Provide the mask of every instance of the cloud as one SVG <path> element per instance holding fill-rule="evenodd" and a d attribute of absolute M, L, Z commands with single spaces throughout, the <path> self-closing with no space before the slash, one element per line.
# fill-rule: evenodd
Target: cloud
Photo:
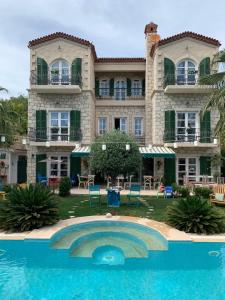
<path fill-rule="evenodd" d="M 144 27 L 148 22 L 153 21 L 159 25 L 158 29 L 161 37 L 169 36 L 186 30 L 190 30 L 199 33 L 219 39 L 225 45 L 224 27 L 225 23 L 224 13 L 225 9 L 225 2 L 222 0 L 217 0 L 217 7 L 213 6 L 211 0 L 205 0 L 203 6 L 203 2 L 199 0 L 189 0 L 185 1 L 175 0 L 165 1 L 167 0 L 124 0 L 44 0 L 35 1 L 25 0 L 16 1 L 11 0 L 1 0 L 0 21 L 0 64 L 1 68 L 0 77 L 0 86 L 4 86 L 10 90 L 11 95 L 17 95 L 20 93 L 26 93 L 26 90 L 29 86 L 29 52 L 27 48 L 28 41 L 41 36 L 57 31 L 63 31 L 91 41 L 95 44 L 96 49 L 98 56 L 143 56 L 145 52 Z"/>

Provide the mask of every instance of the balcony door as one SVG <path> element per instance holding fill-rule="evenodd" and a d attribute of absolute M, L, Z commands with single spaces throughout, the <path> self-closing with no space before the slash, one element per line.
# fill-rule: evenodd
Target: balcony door
<path fill-rule="evenodd" d="M 180 62 L 177 67 L 177 84 L 180 85 L 194 85 L 196 82 L 195 65 L 192 61 L 188 60 L 183 60 L 185 61 Z"/>
<path fill-rule="evenodd" d="M 126 94 L 126 81 L 124 80 L 117 80 L 115 83 L 115 94 L 116 100 L 125 100 Z"/>
<path fill-rule="evenodd" d="M 64 60 L 58 60 L 54 62 L 51 67 L 51 84 L 59 85 L 60 84 L 65 85 L 69 84 L 69 64 Z"/>
<path fill-rule="evenodd" d="M 176 136 L 177 141 L 184 142 L 194 142 L 197 137 L 197 113 L 195 112 L 178 112 L 176 116 Z"/>
<path fill-rule="evenodd" d="M 69 139 L 69 131 L 70 127 L 69 118 L 69 112 L 51 112 L 50 115 L 50 137 L 51 141 L 68 141 Z"/>
<path fill-rule="evenodd" d="M 55 155 L 50 157 L 49 170 L 49 176 L 64 177 L 68 176 L 69 172 L 68 167 L 68 157 L 64 155 L 56 156 Z"/>
<path fill-rule="evenodd" d="M 125 133 L 127 133 L 127 119 L 125 118 L 115 118 L 114 121 L 114 128 L 119 130 Z"/>

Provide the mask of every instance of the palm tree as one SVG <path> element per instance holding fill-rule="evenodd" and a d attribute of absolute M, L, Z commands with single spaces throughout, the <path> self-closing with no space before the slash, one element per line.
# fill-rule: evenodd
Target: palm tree
<path fill-rule="evenodd" d="M 210 96 L 209 100 L 204 109 L 204 113 L 207 109 L 217 108 L 220 114 L 220 117 L 215 129 L 215 134 L 216 136 L 220 136 L 225 134 L 225 72 L 219 72 L 221 73 L 216 73 L 202 77 L 199 79 L 199 83 L 203 85 L 210 85 L 214 86 L 214 88 L 211 95 Z M 212 62 L 212 67 L 214 66 L 218 67 L 219 62 L 220 63 L 224 63 L 225 65 L 225 49 L 221 51 L 214 57 L 214 58 Z"/>
<path fill-rule="evenodd" d="M 7 89 L 0 86 L 0 91 L 3 91 L 8 92 L 8 90 Z"/>

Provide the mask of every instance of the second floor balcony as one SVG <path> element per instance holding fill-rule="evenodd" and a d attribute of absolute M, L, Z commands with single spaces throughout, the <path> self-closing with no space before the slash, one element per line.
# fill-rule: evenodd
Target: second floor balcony
<path fill-rule="evenodd" d="M 82 138 L 82 134 L 81 130 L 73 130 L 69 128 L 64 128 L 52 127 L 46 129 L 40 130 L 42 129 L 29 128 L 28 133 L 28 137 L 31 144 L 43 146 L 73 146 L 75 142 L 81 142 Z"/>
<path fill-rule="evenodd" d="M 61 74 L 57 72 L 51 73 L 41 73 L 41 74 L 36 71 L 31 71 L 30 77 L 30 81 L 31 89 L 35 90 L 39 93 L 66 93 L 70 94 L 75 93 L 79 93 L 81 92 L 82 84 L 82 78 L 80 74 L 79 74 L 75 76 L 71 76 L 67 74 Z"/>
<path fill-rule="evenodd" d="M 128 89 L 124 87 L 125 88 L 100 88 L 97 90 L 96 91 L 96 99 L 105 100 L 118 100 L 116 101 L 125 100 L 144 100 L 145 98 L 145 94 L 142 88 L 132 88 Z"/>

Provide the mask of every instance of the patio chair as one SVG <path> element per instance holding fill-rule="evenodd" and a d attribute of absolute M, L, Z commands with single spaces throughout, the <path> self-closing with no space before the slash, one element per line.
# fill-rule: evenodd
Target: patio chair
<path fill-rule="evenodd" d="M 93 187 L 94 183 L 95 175 L 88 175 L 88 179 L 86 185 L 87 183 L 88 188 L 89 187 L 92 185 Z"/>
<path fill-rule="evenodd" d="M 224 177 L 217 177 L 217 184 L 224 184 Z"/>
<path fill-rule="evenodd" d="M 164 198 L 173 198 L 173 191 L 172 186 L 166 186 L 164 192 Z"/>
<path fill-rule="evenodd" d="M 77 176 L 75 175 L 71 175 L 70 178 L 71 183 L 72 187 L 75 187 L 78 181 Z"/>
<path fill-rule="evenodd" d="M 89 187 L 89 203 L 91 208 L 96 202 L 100 207 L 101 205 L 101 200 L 100 189 L 100 185 L 92 185 L 90 186 Z"/>
<path fill-rule="evenodd" d="M 86 184 L 87 182 L 84 178 L 80 177 L 79 173 L 77 176 L 78 178 L 78 189 L 83 186 L 85 188 L 86 188 Z"/>
<path fill-rule="evenodd" d="M 150 190 L 152 187 L 152 178 L 154 177 L 146 175 L 144 177 L 143 175 L 144 181 L 144 189 L 146 189 L 148 187 Z"/>
<path fill-rule="evenodd" d="M 130 187 L 130 191 L 128 195 L 127 194 L 128 201 L 127 205 L 134 205 L 139 206 L 140 204 L 140 198 L 141 200 L 140 192 L 141 188 L 140 185 L 134 184 L 136 185 L 131 185 Z"/>
<path fill-rule="evenodd" d="M 153 178 L 153 187 L 154 191 L 157 187 L 159 187 L 160 184 L 162 179 L 162 176 L 156 176 L 154 177 Z"/>
<path fill-rule="evenodd" d="M 37 182 L 46 186 L 47 186 L 48 182 L 48 180 L 46 176 L 41 176 L 43 175 L 39 174 L 37 176 Z"/>
<path fill-rule="evenodd" d="M 165 197 L 164 196 L 165 187 L 163 183 L 161 182 L 157 190 L 157 200 L 159 196 Z"/>
<path fill-rule="evenodd" d="M 130 189 L 132 183 L 132 179 L 134 176 L 135 175 L 130 175 L 129 177 L 129 181 L 124 182 L 124 189 L 126 189 L 128 187 Z"/>
<path fill-rule="evenodd" d="M 112 184 L 111 177 L 109 176 L 106 177 L 107 185 L 107 189 L 110 188 L 111 184 Z"/>
<path fill-rule="evenodd" d="M 213 192 L 210 196 L 210 200 L 211 204 L 217 205 L 215 204 L 224 205 L 225 205 L 225 185 L 223 184 L 219 184 L 213 187 Z"/>

